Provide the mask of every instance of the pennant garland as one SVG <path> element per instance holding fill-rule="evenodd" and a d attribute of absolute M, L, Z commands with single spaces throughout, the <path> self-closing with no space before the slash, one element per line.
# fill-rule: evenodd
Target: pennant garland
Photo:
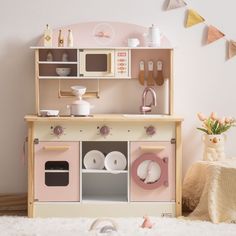
<path fill-rule="evenodd" d="M 169 10 L 183 7 L 187 5 L 183 0 L 169 0 L 169 2 L 166 10 Z"/>
<path fill-rule="evenodd" d="M 194 10 L 192 9 L 188 9 L 187 15 L 187 19 L 185 25 L 186 28 L 191 27 L 197 24 L 205 22 L 205 19 Z M 207 39 L 206 40 L 207 44 L 209 44 L 218 40 L 219 39 L 223 38 L 225 35 L 225 34 L 212 25 L 208 25 Z M 166 10 L 169 10 L 178 8 L 186 6 L 188 4 L 183 0 L 169 0 Z M 228 42 L 228 57 L 229 59 L 235 56 L 236 56 L 236 41 L 231 40 L 227 40 Z"/>
<path fill-rule="evenodd" d="M 198 24 L 205 21 L 206 20 L 195 11 L 191 9 L 189 9 L 188 12 L 186 24 L 186 27 L 190 27 L 194 25 Z"/>
<path fill-rule="evenodd" d="M 231 40 L 227 43 L 229 43 L 228 48 L 228 58 L 231 58 L 235 56 L 236 54 L 236 41 Z"/>
<path fill-rule="evenodd" d="M 225 36 L 225 34 L 220 31 L 216 28 L 214 26 L 210 25 L 209 27 L 208 25 L 207 41 L 207 44 L 209 44 Z"/>

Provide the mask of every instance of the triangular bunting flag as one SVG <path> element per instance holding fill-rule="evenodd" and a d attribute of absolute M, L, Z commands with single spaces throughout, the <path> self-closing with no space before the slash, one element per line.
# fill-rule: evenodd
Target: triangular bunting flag
<path fill-rule="evenodd" d="M 191 9 L 189 9 L 188 12 L 187 18 L 186 27 L 190 27 L 197 24 L 205 21 L 206 20 L 195 11 Z"/>
<path fill-rule="evenodd" d="M 211 26 L 208 26 L 207 42 L 207 44 L 211 43 L 225 36 L 226 35 L 213 26 L 209 25 Z"/>
<path fill-rule="evenodd" d="M 183 7 L 187 5 L 183 0 L 169 0 L 169 2 L 166 10 L 169 10 Z"/>
<path fill-rule="evenodd" d="M 235 56 L 236 54 L 236 41 L 229 40 L 231 41 L 229 41 L 228 50 L 228 57 L 231 58 Z"/>

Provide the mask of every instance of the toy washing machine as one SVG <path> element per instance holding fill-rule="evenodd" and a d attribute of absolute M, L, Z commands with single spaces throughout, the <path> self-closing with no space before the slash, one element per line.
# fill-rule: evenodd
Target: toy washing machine
<path fill-rule="evenodd" d="M 130 200 L 133 201 L 147 202 L 170 201 L 175 201 L 175 145 L 170 142 L 132 142 L 130 147 L 131 157 L 131 170 L 130 193 Z"/>

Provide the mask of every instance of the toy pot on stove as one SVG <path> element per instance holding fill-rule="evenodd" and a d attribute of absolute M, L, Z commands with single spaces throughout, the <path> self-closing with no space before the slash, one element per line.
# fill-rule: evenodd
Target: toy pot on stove
<path fill-rule="evenodd" d="M 72 102 L 72 104 L 67 106 L 70 110 L 70 115 L 75 116 L 86 116 L 90 115 L 90 109 L 92 108 L 89 102 L 86 101 L 82 99 L 82 98 L 86 91 L 86 87 L 82 86 L 71 86 L 72 92 L 77 98 L 76 100 Z"/>

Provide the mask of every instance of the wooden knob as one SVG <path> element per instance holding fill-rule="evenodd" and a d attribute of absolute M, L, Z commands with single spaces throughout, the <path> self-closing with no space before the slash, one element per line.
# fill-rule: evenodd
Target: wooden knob
<path fill-rule="evenodd" d="M 110 131 L 110 128 L 107 126 L 105 125 L 101 127 L 100 130 L 100 134 L 105 137 L 105 136 L 109 135 Z"/>
<path fill-rule="evenodd" d="M 54 127 L 53 131 L 54 135 L 59 136 L 61 136 L 62 135 L 64 131 L 62 126 L 58 125 Z"/>
<path fill-rule="evenodd" d="M 154 126 L 151 125 L 147 127 L 146 130 L 146 134 L 149 136 L 153 136 L 156 132 L 156 130 Z"/>

